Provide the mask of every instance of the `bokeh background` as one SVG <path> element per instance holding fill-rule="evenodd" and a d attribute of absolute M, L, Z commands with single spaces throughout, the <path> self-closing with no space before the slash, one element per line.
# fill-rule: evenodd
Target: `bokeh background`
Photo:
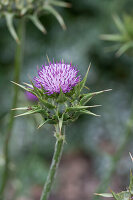
<path fill-rule="evenodd" d="M 46 54 L 52 59 L 59 60 L 63 58 L 65 61 L 70 62 L 78 66 L 80 75 L 84 76 L 91 61 L 91 67 L 87 81 L 87 85 L 91 91 L 95 91 L 112 88 L 111 92 L 105 93 L 96 97 L 91 103 L 100 104 L 103 106 L 94 110 L 96 113 L 101 115 L 101 117 L 85 116 L 81 116 L 75 123 L 68 126 L 66 133 L 66 143 L 57 178 L 51 195 L 49 200 L 80 200 L 97 199 L 92 193 L 96 192 L 98 187 L 102 185 L 104 179 L 104 185 L 101 192 L 105 192 L 110 191 L 110 188 L 116 192 L 126 189 L 129 181 L 129 171 L 133 165 L 129 156 L 129 151 L 133 153 L 133 135 L 130 134 L 119 161 L 115 166 L 114 173 L 108 179 L 106 184 L 106 179 L 112 168 L 112 156 L 116 155 L 119 147 L 125 139 L 127 122 L 130 114 L 131 108 L 133 88 L 133 61 L 132 57 L 125 54 L 120 57 L 116 57 L 115 52 L 106 52 L 104 48 L 112 44 L 100 40 L 100 34 L 111 33 L 116 32 L 112 16 L 114 14 L 121 16 L 125 13 L 132 14 L 133 8 L 133 1 L 131 0 L 70 0 L 72 7 L 68 9 L 64 8 L 58 9 L 63 17 L 67 26 L 67 30 L 63 31 L 53 16 L 47 15 L 40 19 L 47 29 L 48 33 L 44 35 L 40 32 L 28 21 L 26 24 L 26 40 L 24 50 L 24 62 L 21 71 L 21 81 L 29 82 L 29 77 L 36 75 L 36 68 L 47 61 Z M 10 165 L 10 178 L 8 183 L 7 196 L 10 200 L 38 200 L 46 178 L 53 152 L 55 140 L 53 133 L 53 127 L 47 124 L 39 130 L 36 130 L 40 119 L 39 115 L 16 118 L 10 145 L 10 156 L 11 160 Z M 2 172 L 4 162 L 3 153 L 3 149 L 4 135 L 9 118 L 13 93 L 13 86 L 10 81 L 13 80 L 15 42 L 10 35 L 7 29 L 4 19 L 0 19 L 0 175 Z M 19 100 L 19 106 L 30 104 L 25 96 L 24 91 L 20 91 Z"/>

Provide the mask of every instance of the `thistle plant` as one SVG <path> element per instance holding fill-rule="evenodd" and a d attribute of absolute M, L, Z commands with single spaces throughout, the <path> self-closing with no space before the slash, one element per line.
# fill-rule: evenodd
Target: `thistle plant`
<path fill-rule="evenodd" d="M 130 173 L 130 182 L 129 186 L 126 191 L 121 191 L 123 192 L 116 193 L 112 191 L 111 193 L 107 193 L 95 194 L 100 196 L 102 196 L 100 197 L 113 198 L 116 200 L 129 200 L 133 199 L 133 176 L 131 171 Z"/>
<path fill-rule="evenodd" d="M 118 33 L 110 34 L 105 34 L 101 35 L 101 39 L 112 42 L 116 43 L 115 45 L 106 48 L 107 50 L 116 51 L 116 55 L 119 56 L 126 52 L 132 52 L 133 48 L 133 27 L 131 25 L 133 21 L 133 17 L 126 14 L 126 15 L 123 16 L 123 20 L 121 20 L 121 18 L 117 16 L 113 16 L 114 20 Z"/>
<path fill-rule="evenodd" d="M 55 8 L 55 6 L 60 7 L 70 7 L 70 4 L 62 1 L 54 0 L 0 0 L 0 20 L 3 16 L 5 18 L 7 25 L 7 27 L 11 35 L 15 40 L 17 44 L 16 47 L 15 55 L 14 74 L 14 80 L 15 82 L 19 82 L 20 75 L 20 71 L 23 63 L 23 50 L 25 42 L 25 23 L 27 19 L 31 20 L 34 24 L 41 32 L 46 33 L 46 30 L 42 23 L 40 22 L 39 17 L 42 15 L 50 13 L 50 14 L 54 15 L 64 30 L 66 27 L 63 18 Z M 5 135 L 5 141 L 3 145 L 3 152 L 5 160 L 5 162 L 1 180 L 0 191 L 0 199 L 4 200 L 3 199 L 3 196 L 6 185 L 8 179 L 9 171 L 9 147 L 10 139 L 11 137 L 14 124 L 14 116 L 15 112 L 11 112 L 9 118 L 9 122 L 7 126 L 7 132 Z M 17 105 L 19 89 L 15 86 L 14 87 L 14 93 L 12 103 L 12 108 L 16 107 Z M 17 28 L 14 27 L 14 22 L 17 18 L 17 24 L 16 22 Z"/>
<path fill-rule="evenodd" d="M 56 139 L 55 149 L 50 169 L 47 178 L 40 200 L 44 200 L 48 199 L 49 194 L 51 190 L 52 184 L 54 180 L 62 153 L 64 142 L 65 144 L 65 126 L 70 123 L 78 119 L 81 114 L 85 114 L 89 115 L 100 116 L 90 111 L 91 108 L 99 106 L 100 105 L 86 105 L 94 96 L 110 90 L 106 90 L 90 93 L 84 93 L 85 85 L 90 67 L 88 69 L 86 75 L 82 80 L 80 75 L 78 75 L 78 71 L 76 67 L 66 63 L 62 62 L 54 62 L 52 63 L 50 62 L 38 70 L 38 76 L 33 78 L 30 84 L 28 83 L 23 83 L 23 85 L 13 82 L 14 84 L 36 96 L 38 99 L 38 104 L 32 106 L 28 106 L 20 108 L 15 108 L 12 110 L 25 110 L 25 112 L 17 115 L 16 117 L 38 113 L 42 115 L 43 122 L 37 127 L 40 128 L 45 124 L 53 124 L 55 127 L 55 131 L 54 135 Z"/>
<path fill-rule="evenodd" d="M 20 43 L 20 40 L 17 34 L 13 24 L 13 20 L 16 18 L 20 19 L 25 18 L 27 18 L 33 22 L 34 24 L 41 32 L 46 33 L 46 30 L 43 24 L 40 22 L 39 17 L 41 15 L 48 13 L 50 13 L 54 15 L 64 30 L 66 27 L 64 21 L 62 17 L 56 10 L 53 6 L 70 7 L 70 4 L 68 3 L 56 0 L 37 0 L 39 1 L 33 0 L 0 0 L 0 17 L 4 16 L 6 20 L 7 24 L 7 26 L 12 36 L 16 41 L 18 43 Z"/>
<path fill-rule="evenodd" d="M 116 193 L 112 191 L 110 192 L 112 193 L 102 193 L 100 194 L 101 193 L 97 194 L 96 192 L 95 196 L 96 195 L 107 198 L 114 198 L 116 200 L 132 200 L 133 198 L 133 176 L 131 170 L 130 172 L 130 182 L 128 187 L 126 191 L 121 191 L 123 192 Z M 133 158 L 131 154 L 131 153 L 129 153 L 130 156 L 133 163 Z"/>
<path fill-rule="evenodd" d="M 118 16 L 114 16 L 114 21 L 119 32 L 118 34 L 105 34 L 101 35 L 101 39 L 112 42 L 117 43 L 111 47 L 107 47 L 106 50 L 112 51 L 116 51 L 116 55 L 119 56 L 120 56 L 126 53 L 132 53 L 133 43 L 133 29 L 131 25 L 132 21 L 133 21 L 133 17 L 130 16 L 126 14 L 126 15 L 123 16 L 123 22 Z M 124 134 L 124 139 L 120 145 L 119 146 L 117 151 L 115 155 L 112 156 L 112 162 L 109 170 L 107 174 L 103 179 L 101 183 L 97 189 L 97 193 L 100 193 L 106 190 L 111 180 L 111 178 L 117 167 L 117 165 L 122 156 L 123 153 L 126 147 L 130 141 L 131 139 L 133 127 L 133 96 L 132 98 L 130 110 L 130 114 L 128 119 L 125 125 Z M 98 196 L 94 196 L 93 200 L 99 200 L 99 198 Z"/>

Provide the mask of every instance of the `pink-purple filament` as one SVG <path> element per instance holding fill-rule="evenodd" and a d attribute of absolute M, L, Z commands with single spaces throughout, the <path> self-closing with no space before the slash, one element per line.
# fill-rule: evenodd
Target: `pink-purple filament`
<path fill-rule="evenodd" d="M 62 89 L 63 93 L 66 93 L 73 89 L 73 87 L 77 85 L 78 84 L 80 80 L 80 76 L 77 76 L 78 71 L 75 67 L 70 64 L 60 62 L 58 63 L 49 63 L 49 65 L 41 66 L 43 67 L 39 70 L 38 71 L 38 77 L 34 77 L 34 82 L 36 87 L 41 88 L 43 87 L 47 94 L 50 95 L 54 93 L 60 93 L 60 89 L 61 91 Z"/>

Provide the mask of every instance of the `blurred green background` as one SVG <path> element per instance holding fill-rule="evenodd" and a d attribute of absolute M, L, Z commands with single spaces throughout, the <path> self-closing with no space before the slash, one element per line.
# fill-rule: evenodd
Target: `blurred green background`
<path fill-rule="evenodd" d="M 83 78 L 91 61 L 91 67 L 87 81 L 87 85 L 91 91 L 95 91 L 112 88 L 111 92 L 100 95 L 90 103 L 100 104 L 103 106 L 94 110 L 96 113 L 101 115 L 101 117 L 86 116 L 82 116 L 73 124 L 67 126 L 65 148 L 58 175 L 52 195 L 50 197 L 51 200 L 84 200 L 93 199 L 93 193 L 97 191 L 97 187 L 102 184 L 102 181 L 110 171 L 112 164 L 112 155 L 116 154 L 117 150 L 125 138 L 125 134 L 126 124 L 130 114 L 133 88 L 133 61 L 132 56 L 124 55 L 120 57 L 116 57 L 115 52 L 109 53 L 103 49 L 111 44 L 100 40 L 100 34 L 111 33 L 116 32 L 112 16 L 114 13 L 120 16 L 125 13 L 132 14 L 133 8 L 133 1 L 131 0 L 70 0 L 72 8 L 66 9 L 61 8 L 59 11 L 63 17 L 67 26 L 67 30 L 63 31 L 53 16 L 47 15 L 40 19 L 47 29 L 48 33 L 44 35 L 35 28 L 31 22 L 27 21 L 26 26 L 26 40 L 24 50 L 24 63 L 21 72 L 21 81 L 29 82 L 28 76 L 33 77 L 36 73 L 37 66 L 41 66 L 47 60 L 46 53 L 52 61 L 52 59 L 59 60 L 63 58 L 66 62 L 71 62 L 78 66 L 81 75 Z M 46 125 L 38 131 L 37 128 L 40 117 L 37 115 L 18 118 L 16 119 L 10 146 L 10 152 L 11 160 L 10 167 L 11 173 L 7 191 L 9 200 L 38 200 L 46 177 L 53 152 L 55 140 L 53 133 L 53 126 Z M 10 35 L 7 29 L 4 19 L 0 19 L 0 173 L 2 173 L 4 159 L 3 156 L 3 147 L 4 135 L 8 121 L 9 113 L 11 106 L 13 91 L 13 84 L 9 81 L 13 80 L 15 42 Z M 133 143 L 131 134 L 128 142 L 119 162 L 116 167 L 115 173 L 111 176 L 109 186 L 107 184 L 107 192 L 110 188 L 117 192 L 126 188 L 129 177 L 129 169 L 133 167 L 128 152 L 133 153 L 132 147 Z M 30 104 L 25 98 L 24 91 L 20 91 L 18 106 Z"/>

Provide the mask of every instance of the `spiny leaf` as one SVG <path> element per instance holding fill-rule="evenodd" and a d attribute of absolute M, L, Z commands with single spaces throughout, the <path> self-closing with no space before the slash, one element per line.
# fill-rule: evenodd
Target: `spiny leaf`
<path fill-rule="evenodd" d="M 16 117 L 23 116 L 32 114 L 37 113 L 43 112 L 42 111 L 42 109 L 38 109 L 36 110 L 31 110 L 27 112 L 14 116 Z"/>
<path fill-rule="evenodd" d="M 33 86 L 30 84 L 24 82 L 22 83 L 28 86 L 28 87 L 33 89 Z"/>
<path fill-rule="evenodd" d="M 43 99 L 39 97 L 39 101 L 43 104 L 48 108 L 52 109 L 56 108 L 56 106 L 50 103 L 44 99 Z"/>
<path fill-rule="evenodd" d="M 11 81 L 12 83 L 27 91 L 33 94 L 38 97 L 34 91 L 33 90 L 33 89 L 28 88 L 24 86 L 13 81 Z"/>
<path fill-rule="evenodd" d="M 66 30 L 66 26 L 62 17 L 53 7 L 49 5 L 45 5 L 44 7 L 44 11 L 45 10 L 49 12 L 54 15 L 64 30 Z"/>
<path fill-rule="evenodd" d="M 13 81 L 11 81 L 12 83 L 27 91 L 31 91 L 29 90 L 31 89 L 24 86 Z"/>
<path fill-rule="evenodd" d="M 121 41 L 119 42 L 123 41 L 123 36 L 119 34 L 102 34 L 100 37 L 100 39 L 110 41 Z"/>
<path fill-rule="evenodd" d="M 22 107 L 18 108 L 14 108 L 10 110 L 29 110 L 29 107 Z"/>
<path fill-rule="evenodd" d="M 96 195 L 104 197 L 112 197 L 114 196 L 110 193 L 94 193 L 94 195 Z"/>
<path fill-rule="evenodd" d="M 119 196 L 114 192 L 112 192 L 112 194 L 115 200 L 120 200 Z"/>
<path fill-rule="evenodd" d="M 81 105 L 85 105 L 93 96 L 106 92 L 113 90 L 111 89 L 106 89 L 108 90 L 104 90 L 96 92 L 85 94 L 84 95 L 81 99 L 80 102 Z"/>
<path fill-rule="evenodd" d="M 90 72 L 91 63 L 90 64 L 84 78 L 80 83 L 80 92 L 84 87 L 88 76 L 89 70 Z"/>
<path fill-rule="evenodd" d="M 63 116 L 63 121 L 67 120 L 67 119 L 71 117 L 66 113 L 64 113 Z"/>
<path fill-rule="evenodd" d="M 114 15 L 113 18 L 116 25 L 120 32 L 125 33 L 125 28 L 123 23 L 120 18 L 116 15 Z"/>
<path fill-rule="evenodd" d="M 51 120 L 52 119 L 47 119 L 47 120 L 41 123 L 37 128 L 39 129 L 40 128 L 45 124 L 50 122 Z"/>
<path fill-rule="evenodd" d="M 32 85 L 33 89 L 33 90 L 37 95 L 38 96 L 42 95 L 41 94 L 39 88 L 35 87 L 35 86 L 32 81 L 30 81 Z"/>
<path fill-rule="evenodd" d="M 12 13 L 6 12 L 4 13 L 7 24 L 7 26 L 9 30 L 9 31 L 14 39 L 19 45 L 20 43 L 20 41 L 18 37 L 13 24 L 13 20 L 14 14 Z"/>
<path fill-rule="evenodd" d="M 34 15 L 30 15 L 29 17 L 33 23 L 39 30 L 45 34 L 47 33 L 47 32 L 45 28 L 38 18 L 38 17 L 35 13 Z"/>
<path fill-rule="evenodd" d="M 124 53 L 130 48 L 133 47 L 133 42 L 129 41 L 131 42 L 128 42 L 121 46 L 119 50 L 118 50 L 116 54 L 118 57 L 122 55 Z"/>
<path fill-rule="evenodd" d="M 91 64 L 90 64 L 87 71 L 85 76 L 83 80 L 77 84 L 74 88 L 75 91 L 74 98 L 80 97 L 78 96 L 82 93 L 81 92 L 85 85 L 88 75 L 90 68 Z"/>
<path fill-rule="evenodd" d="M 60 93 L 57 99 L 57 102 L 62 103 L 66 101 L 67 99 L 67 98 L 63 92 L 61 88 L 60 89 Z"/>
<path fill-rule="evenodd" d="M 67 124 L 73 122 L 77 120 L 80 114 L 76 113 L 75 113 L 73 117 L 68 119 L 62 123 Z"/>
<path fill-rule="evenodd" d="M 91 115 L 95 116 L 100 117 L 100 115 L 98 115 L 90 111 L 86 110 L 81 110 L 76 113 L 80 114 L 84 114 Z"/>
<path fill-rule="evenodd" d="M 94 105 L 92 106 L 79 106 L 69 107 L 65 110 L 68 111 L 77 111 L 89 108 L 98 107 L 102 105 Z"/>
<path fill-rule="evenodd" d="M 127 200 L 131 199 L 131 194 L 127 191 L 122 191 L 122 192 L 115 194 L 117 193 L 112 192 L 113 197 L 117 200 Z"/>
<path fill-rule="evenodd" d="M 71 6 L 71 4 L 66 2 L 55 0 L 49 0 L 49 3 L 53 4 L 53 5 L 61 7 L 65 7 L 70 8 Z"/>

